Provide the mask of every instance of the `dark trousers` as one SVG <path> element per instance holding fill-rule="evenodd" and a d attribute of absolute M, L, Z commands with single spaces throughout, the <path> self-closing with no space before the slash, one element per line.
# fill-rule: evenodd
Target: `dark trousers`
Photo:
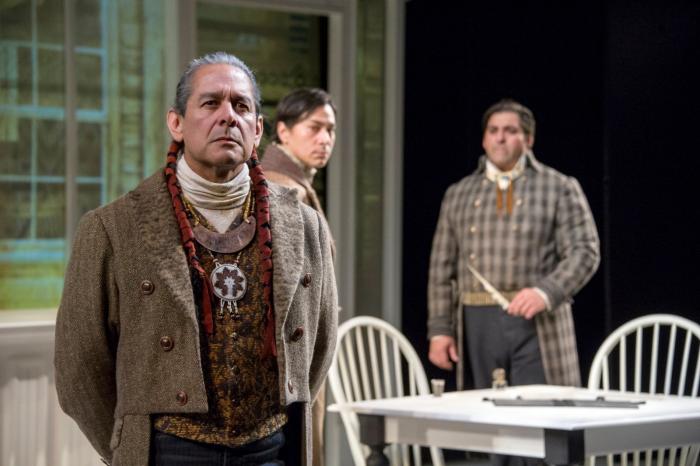
<path fill-rule="evenodd" d="M 508 385 L 542 384 L 546 383 L 537 334 L 534 321 L 509 315 L 498 306 L 464 306 L 465 337 L 466 349 L 474 383 L 474 388 L 492 388 L 492 371 L 497 368 L 505 368 Z M 500 455 L 491 455 L 492 466 L 532 466 L 545 464 L 540 460 Z"/>
<path fill-rule="evenodd" d="M 536 329 L 534 321 L 509 315 L 498 306 L 464 306 L 465 339 L 467 351 L 475 388 L 490 388 L 492 384 L 492 371 L 497 368 L 505 368 L 508 385 L 542 384 L 546 383 Z"/>
<path fill-rule="evenodd" d="M 285 441 L 285 437 L 281 430 L 264 438 L 239 447 L 233 448 L 217 445 L 203 443 L 181 438 L 157 431 L 153 431 L 150 466 L 157 466 L 283 466 L 284 462 L 278 460 L 279 452 Z"/>

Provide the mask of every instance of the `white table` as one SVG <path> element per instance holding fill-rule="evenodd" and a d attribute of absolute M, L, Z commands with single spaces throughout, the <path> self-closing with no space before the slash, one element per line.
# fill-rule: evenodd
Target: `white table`
<path fill-rule="evenodd" d="M 338 412 L 344 408 L 357 413 L 360 420 L 360 440 L 373 450 L 373 464 L 381 465 L 386 459 L 381 452 L 386 443 L 419 444 L 444 448 L 540 458 L 551 464 L 580 464 L 587 456 L 650 448 L 665 448 L 700 442 L 700 399 L 596 391 L 580 388 L 538 385 L 505 388 L 501 390 L 475 390 L 445 393 L 442 397 L 424 396 L 393 398 L 332 405 L 328 410 Z M 525 399 L 577 399 L 592 400 L 601 395 L 611 401 L 646 401 L 637 408 L 524 407 L 496 406 L 483 398 L 515 398 L 519 396 Z"/>

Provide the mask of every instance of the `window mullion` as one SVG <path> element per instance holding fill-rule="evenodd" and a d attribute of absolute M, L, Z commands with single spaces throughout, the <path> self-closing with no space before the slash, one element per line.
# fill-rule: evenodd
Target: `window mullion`
<path fill-rule="evenodd" d="M 30 189 L 30 227 L 29 238 L 33 240 L 37 238 L 37 225 L 38 221 L 37 200 L 38 190 L 36 178 L 38 174 L 38 145 L 37 122 L 36 115 L 32 115 L 31 119 L 30 134 L 30 172 L 31 176 Z M 38 29 L 37 6 L 37 0 L 32 0 L 31 14 L 32 40 L 30 57 L 32 61 L 31 65 L 32 75 L 32 103 L 35 109 L 39 101 L 38 95 L 39 91 L 38 79 Z"/>
<path fill-rule="evenodd" d="M 101 90 L 102 96 L 101 103 L 102 107 L 100 112 L 101 114 L 101 156 L 100 174 L 101 178 L 100 199 L 100 206 L 108 201 L 108 182 L 107 178 L 108 156 L 108 135 L 109 95 L 109 77 L 107 45 L 107 35 L 109 30 L 107 22 L 108 16 L 108 0 L 102 0 L 100 6 L 100 20 L 101 24 L 100 37 L 100 47 L 102 60 L 101 65 Z"/>
<path fill-rule="evenodd" d="M 65 219 L 66 249 L 69 253 L 78 219 L 78 194 L 77 185 L 78 163 L 78 142 L 77 133 L 78 129 L 76 112 L 77 102 L 77 85 L 75 69 L 75 36 L 74 32 L 75 18 L 75 9 L 74 0 L 64 0 L 64 39 L 65 73 L 65 151 Z"/>

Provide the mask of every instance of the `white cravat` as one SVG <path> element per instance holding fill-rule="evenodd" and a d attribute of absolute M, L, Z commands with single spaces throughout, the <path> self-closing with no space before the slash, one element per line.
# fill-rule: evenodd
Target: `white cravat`
<path fill-rule="evenodd" d="M 526 159 L 526 155 L 524 152 L 518 160 L 513 168 L 508 171 L 502 171 L 494 164 L 490 160 L 486 159 L 486 176 L 489 180 L 498 184 L 499 189 L 503 191 L 507 190 L 511 182 L 520 176 L 521 176 L 525 169 Z"/>
<path fill-rule="evenodd" d="M 182 155 L 177 162 L 177 178 L 184 194 L 191 204 L 195 207 L 218 232 L 222 233 L 226 231 L 241 210 L 250 189 L 250 181 L 248 165 L 244 163 L 242 169 L 232 180 L 222 183 L 208 181 L 193 171 Z"/>

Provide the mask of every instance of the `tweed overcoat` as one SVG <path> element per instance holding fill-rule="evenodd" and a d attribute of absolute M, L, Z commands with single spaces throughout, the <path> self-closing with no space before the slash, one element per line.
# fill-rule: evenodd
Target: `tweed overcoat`
<path fill-rule="evenodd" d="M 535 323 L 547 383 L 561 385 L 580 385 L 580 375 L 571 305 L 573 295 L 586 284 L 597 268 L 600 260 L 598 234 L 586 197 L 577 181 L 537 161 L 532 153 L 527 153 L 525 172 L 513 181 L 513 209 L 511 215 L 497 212 L 496 186 L 485 177 L 485 156 L 481 157 L 477 170 L 448 188 L 443 199 L 431 253 L 428 289 L 428 336 L 449 335 L 458 338 L 458 349 L 463 350 L 460 296 L 464 292 L 485 291 L 466 267 L 469 263 L 500 291 L 516 291 L 526 287 L 537 287 L 547 293 L 552 310 L 536 314 Z"/>
<path fill-rule="evenodd" d="M 150 415 L 156 413 L 205 413 L 208 408 L 202 368 L 199 326 L 189 269 L 163 175 L 158 172 L 115 202 L 87 213 L 80 221 L 67 271 L 64 291 L 57 318 L 55 355 L 56 385 L 61 406 L 77 423 L 101 456 L 116 466 L 148 465 L 151 428 Z M 335 346 L 337 323 L 337 295 L 328 233 L 325 224 L 314 210 L 299 203 L 291 190 L 270 183 L 270 207 L 273 247 L 273 296 L 275 313 L 280 397 L 284 406 L 299 402 L 303 415 L 304 456 L 298 464 L 310 464 L 310 407 L 327 373 Z M 173 345 L 161 345 L 162 337 L 169 337 Z"/>

